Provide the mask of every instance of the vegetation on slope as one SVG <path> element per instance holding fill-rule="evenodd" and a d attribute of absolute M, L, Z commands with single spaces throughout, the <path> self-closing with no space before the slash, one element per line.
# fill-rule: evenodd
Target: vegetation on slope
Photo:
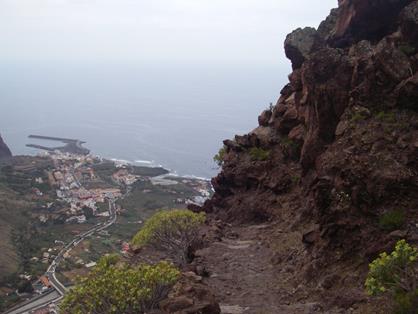
<path fill-rule="evenodd" d="M 144 226 L 135 236 L 132 241 L 133 244 L 139 246 L 149 246 L 155 249 L 166 253 L 178 264 L 183 265 L 189 261 L 192 249 L 196 241 L 200 225 L 203 224 L 206 218 L 204 213 L 197 214 L 188 210 L 184 210 L 174 209 L 176 210 L 162 211 L 157 213 L 147 220 Z"/>
<path fill-rule="evenodd" d="M 170 289 L 176 282 L 179 278 L 180 272 L 170 264 L 164 261 L 154 265 L 143 264 L 135 266 L 131 266 L 120 261 L 116 255 L 111 255 L 101 258 L 97 265 L 89 275 L 80 279 L 76 285 L 65 297 L 61 305 L 62 313 L 75 314 L 95 313 L 99 314 L 118 313 L 133 314 L 144 313 L 149 310 L 158 307 L 159 302 L 166 297 Z"/>
<path fill-rule="evenodd" d="M 369 265 L 369 272 L 365 284 L 366 289 L 369 294 L 374 296 L 384 293 L 388 293 L 392 295 L 396 304 L 395 309 L 395 313 L 406 314 L 415 314 L 418 307 L 418 249 L 411 247 L 404 239 L 397 242 L 395 249 L 391 254 L 383 253 Z"/>
<path fill-rule="evenodd" d="M 213 158 L 214 162 L 220 167 L 222 166 L 224 162 L 224 158 L 226 153 L 226 146 L 224 146 L 220 148 L 218 152 Z"/>

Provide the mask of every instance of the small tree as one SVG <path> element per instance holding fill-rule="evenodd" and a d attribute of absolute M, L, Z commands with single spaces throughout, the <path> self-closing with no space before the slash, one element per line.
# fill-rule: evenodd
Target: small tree
<path fill-rule="evenodd" d="M 188 262 L 191 250 L 197 239 L 198 231 L 199 226 L 205 222 L 205 213 L 196 214 L 188 210 L 171 210 L 169 211 L 162 211 L 157 213 L 147 220 L 143 227 L 134 237 L 132 241 L 133 244 L 141 247 L 147 245 L 166 253 L 178 263 L 182 265 Z"/>
<path fill-rule="evenodd" d="M 379 219 L 379 225 L 382 229 L 386 230 L 391 231 L 395 230 L 399 228 L 404 224 L 406 219 L 404 211 L 400 210 L 394 210 L 386 213 L 382 215 Z"/>
<path fill-rule="evenodd" d="M 170 264 L 166 262 L 161 262 L 155 265 L 150 265 L 144 264 L 136 266 L 129 266 L 123 263 L 117 262 L 113 255 L 110 259 L 108 258 L 101 259 L 97 265 L 87 277 L 79 278 L 77 283 L 64 298 L 60 306 L 62 313 L 69 314 L 83 314 L 87 313 L 96 314 L 126 313 L 124 314 L 144 313 L 149 310 L 157 307 L 159 302 L 165 298 L 171 288 L 179 278 L 180 272 Z"/>
<path fill-rule="evenodd" d="M 224 145 L 223 147 L 219 149 L 218 153 L 213 157 L 214 162 L 220 167 L 223 165 L 224 161 L 224 157 L 226 153 L 226 148 Z"/>
<path fill-rule="evenodd" d="M 387 292 L 392 294 L 400 310 L 400 313 L 410 313 L 409 310 L 418 305 L 418 249 L 411 247 L 404 239 L 397 242 L 395 249 L 391 254 L 383 253 L 369 265 L 369 272 L 365 284 L 367 292 L 371 295 L 376 295 Z"/>
<path fill-rule="evenodd" d="M 267 160 L 270 156 L 270 151 L 257 147 L 252 147 L 249 152 L 249 153 L 251 160 L 256 161 L 263 161 Z"/>

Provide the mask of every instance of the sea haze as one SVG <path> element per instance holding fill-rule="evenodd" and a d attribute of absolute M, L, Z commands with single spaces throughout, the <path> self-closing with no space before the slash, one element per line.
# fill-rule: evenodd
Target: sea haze
<path fill-rule="evenodd" d="M 104 157 L 136 161 L 152 161 L 155 166 L 159 164 L 182 175 L 194 175 L 210 178 L 218 171 L 211 159 L 222 145 L 222 140 L 238 134 L 246 133 L 257 126 L 257 116 L 271 102 L 275 102 L 290 69 L 277 67 L 241 67 L 169 66 L 146 66 L 141 67 L 119 66 L 27 65 L 7 65 L 0 66 L 0 132 L 14 154 L 35 154 L 36 150 L 26 147 L 25 144 L 36 142 L 26 137 L 31 134 L 76 138 L 87 141 L 86 145 L 94 153 Z"/>

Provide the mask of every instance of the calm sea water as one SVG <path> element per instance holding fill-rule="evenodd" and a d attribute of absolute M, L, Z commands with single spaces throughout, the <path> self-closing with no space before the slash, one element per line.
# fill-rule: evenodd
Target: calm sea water
<path fill-rule="evenodd" d="M 81 139 L 87 142 L 86 146 L 94 153 L 104 157 L 135 161 L 151 162 L 156 165 L 161 165 L 182 175 L 191 175 L 210 177 L 216 174 L 217 170 L 211 158 L 223 144 L 221 140 L 245 133 L 257 126 L 257 116 L 271 102 L 275 103 L 280 90 L 286 80 L 287 69 L 276 67 L 233 67 L 229 68 L 197 67 L 178 67 L 78 66 L 61 65 L 57 66 L 0 65 L 0 131 L 14 154 L 35 154 L 36 150 L 25 147 L 26 143 L 42 143 L 26 138 L 30 134 L 37 134 Z"/>

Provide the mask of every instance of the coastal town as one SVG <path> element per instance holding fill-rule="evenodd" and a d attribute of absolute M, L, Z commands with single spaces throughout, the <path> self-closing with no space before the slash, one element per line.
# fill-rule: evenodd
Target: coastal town
<path fill-rule="evenodd" d="M 101 162 L 97 158 L 89 156 L 77 155 L 72 155 L 67 153 L 51 154 L 54 164 L 54 170 L 48 173 L 49 185 L 56 188 L 56 194 L 59 199 L 69 204 L 69 208 L 65 209 L 65 214 L 69 217 L 64 221 L 68 223 L 74 222 L 81 223 L 87 222 L 86 209 L 90 212 L 90 215 L 94 216 L 109 217 L 109 211 L 98 212 L 97 203 L 103 203 L 108 199 L 115 199 L 121 197 L 121 192 L 120 188 L 110 187 L 100 187 L 88 189 L 83 184 L 83 182 L 94 182 L 96 176 L 92 166 L 96 162 Z M 126 176 L 119 176 L 116 182 L 125 184 L 126 183 L 133 184 L 138 178 L 138 176 L 134 176 L 127 173 Z"/>
<path fill-rule="evenodd" d="M 44 273 L 23 272 L 19 274 L 19 279 L 29 282 L 31 287 L 22 292 L 15 291 L 20 300 L 25 300 L 34 306 L 30 307 L 31 313 L 45 313 L 54 312 L 54 307 L 65 292 L 66 286 L 71 285 L 77 276 L 88 273 L 101 255 L 117 250 L 121 255 L 130 253 L 130 240 L 150 214 L 160 209 L 183 208 L 190 204 L 202 204 L 212 193 L 210 181 L 173 175 L 163 168 L 137 167 L 127 163 L 107 160 L 91 154 L 77 154 L 58 150 L 41 152 L 37 158 L 48 160 L 50 164 L 40 175 L 33 177 L 32 196 L 41 206 L 31 214 L 37 220 L 41 230 L 53 230 L 48 239 L 49 245 L 41 248 L 38 253 L 30 257 L 28 263 L 37 269 L 47 269 Z M 7 313 L 23 313 L 21 307 L 17 306 Z M 30 302 L 34 298 L 42 301 Z"/>

